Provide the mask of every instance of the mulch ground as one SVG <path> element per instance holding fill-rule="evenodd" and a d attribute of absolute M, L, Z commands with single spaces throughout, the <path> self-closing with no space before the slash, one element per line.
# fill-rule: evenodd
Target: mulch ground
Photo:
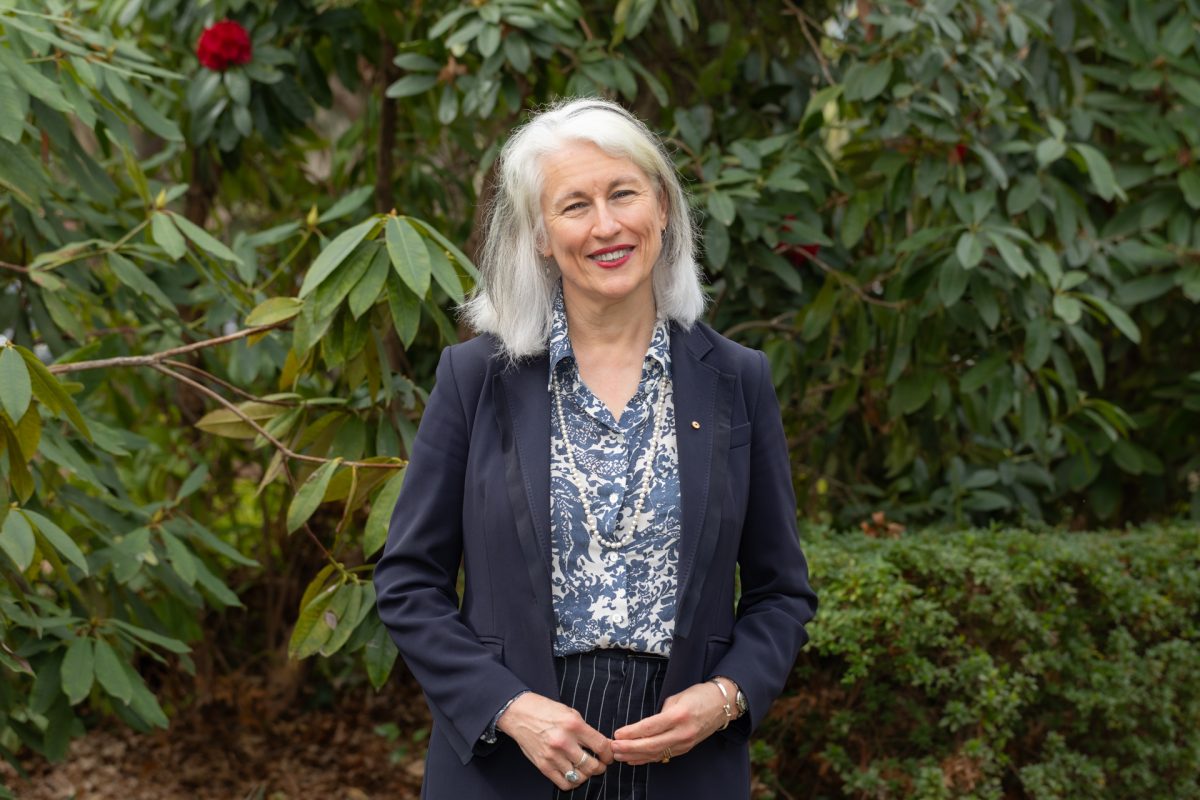
<path fill-rule="evenodd" d="M 30 753 L 21 761 L 24 777 L 0 760 L 0 785 L 9 787 L 19 800 L 341 800 L 419 800 L 429 713 L 411 676 L 401 676 L 377 694 L 368 687 L 340 690 L 335 699 L 303 689 L 282 705 L 277 683 L 273 692 L 259 676 L 224 677 L 201 699 L 170 713 L 170 729 L 141 734 L 108 717 L 101 720 L 82 737 L 72 741 L 67 759 L 54 765 Z M 787 792 L 772 792 L 756 777 L 752 792 L 753 797 L 792 797 Z"/>
<path fill-rule="evenodd" d="M 294 709 L 269 713 L 253 696 L 267 696 L 251 681 L 244 680 L 211 700 L 173 715 L 170 729 L 142 735 L 111 721 L 72 743 L 67 760 L 54 765 L 32 756 L 22 762 L 28 777 L 20 778 L 10 766 L 0 762 L 0 779 L 22 800 L 295 800 L 314 798 L 337 800 L 417 800 L 419 795 L 428 718 L 422 701 L 411 707 L 412 694 L 389 687 L 377 695 L 368 688 L 340 694 L 335 707 L 314 707 L 314 697 L 301 698 Z"/>

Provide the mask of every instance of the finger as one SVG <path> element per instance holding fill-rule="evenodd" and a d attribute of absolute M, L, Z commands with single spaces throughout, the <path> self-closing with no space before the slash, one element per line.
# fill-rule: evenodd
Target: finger
<path fill-rule="evenodd" d="M 603 761 L 599 760 L 591 750 L 584 748 L 582 754 L 577 762 L 577 769 L 585 767 L 590 771 L 596 771 L 603 772 L 605 765 Z"/>
<path fill-rule="evenodd" d="M 565 791 L 570 791 L 578 786 L 578 784 L 574 784 L 567 781 L 564 773 L 551 770 L 542 769 L 543 774 L 551 780 L 558 789 Z"/>
<path fill-rule="evenodd" d="M 638 766 L 653 763 L 664 763 L 672 758 L 677 758 L 685 754 L 688 750 L 681 746 L 678 748 L 672 746 L 669 750 L 670 755 L 668 757 L 668 748 L 664 747 L 655 751 L 651 754 L 643 754 L 635 756 L 623 757 L 620 762 L 632 766 Z"/>
<path fill-rule="evenodd" d="M 680 741 L 679 736 L 672 731 L 658 736 L 632 740 L 623 740 L 614 742 L 614 757 L 618 762 L 630 764 L 647 763 L 661 760 L 669 746 L 673 757 L 684 754 L 690 747 L 687 742 Z"/>
<path fill-rule="evenodd" d="M 586 777 L 594 777 L 604 773 L 606 769 L 605 763 L 597 759 L 590 751 L 585 749 L 580 758 L 576 760 L 574 768 Z"/>
<path fill-rule="evenodd" d="M 590 777 L 584 768 L 577 768 L 569 764 L 564 765 L 559 763 L 558 759 L 554 759 L 541 771 L 548 777 L 561 789 L 568 791 L 579 787 Z M 574 782 L 567 780 L 567 774 L 573 770 L 578 774 L 579 780 Z"/>
<path fill-rule="evenodd" d="M 616 730 L 613 735 L 613 740 L 624 740 L 641 739 L 662 734 L 673 727 L 675 720 L 664 712 L 659 713 L 645 718 L 636 723 L 628 725 Z"/>
<path fill-rule="evenodd" d="M 579 746 L 587 749 L 600 762 L 604 764 L 610 764 L 614 761 L 611 741 L 598 731 L 586 725 L 584 730 L 578 736 Z"/>

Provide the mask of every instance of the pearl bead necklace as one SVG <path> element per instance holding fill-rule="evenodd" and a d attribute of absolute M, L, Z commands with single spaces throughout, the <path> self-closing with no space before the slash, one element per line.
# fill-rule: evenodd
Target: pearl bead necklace
<path fill-rule="evenodd" d="M 565 392 L 561 378 L 556 376 L 555 400 L 562 434 L 566 447 L 566 454 L 571 473 L 571 481 L 579 491 L 589 535 L 610 549 L 621 549 L 632 543 L 640 521 L 645 500 L 648 495 L 652 468 L 667 426 L 665 412 L 667 391 L 665 375 L 661 375 L 657 383 L 658 396 L 655 408 L 654 430 L 638 495 L 627 532 L 616 540 L 608 539 L 599 533 L 598 521 L 593 511 L 588 495 L 589 491 L 584 477 L 577 466 L 569 436 L 563 409 L 562 396 Z"/>

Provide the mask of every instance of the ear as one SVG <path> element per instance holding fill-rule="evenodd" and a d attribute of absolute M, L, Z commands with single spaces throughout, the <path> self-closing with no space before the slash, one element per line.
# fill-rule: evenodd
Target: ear
<path fill-rule="evenodd" d="M 670 202 L 665 188 L 660 185 L 657 194 L 658 204 L 659 226 L 660 230 L 665 230 L 668 223 L 670 208 Z"/>

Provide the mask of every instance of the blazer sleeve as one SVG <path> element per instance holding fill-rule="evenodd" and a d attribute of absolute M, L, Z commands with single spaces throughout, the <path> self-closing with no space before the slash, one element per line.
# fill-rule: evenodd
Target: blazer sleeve
<path fill-rule="evenodd" d="M 466 410 L 455 378 L 452 348 L 444 349 L 438 366 L 436 379 L 410 453 L 404 484 L 391 518 L 387 542 L 374 574 L 378 613 L 406 663 L 425 693 L 435 721 L 464 764 L 489 748 L 474 749 L 499 708 L 528 687 L 500 662 L 500 657 L 479 640 L 460 615 L 457 579 L 463 551 L 463 518 L 464 490 L 470 438 Z"/>
<path fill-rule="evenodd" d="M 816 614 L 817 598 L 809 584 L 807 563 L 800 547 L 788 449 L 779 407 L 765 354 L 758 352 L 758 361 L 757 390 L 751 409 L 752 428 L 748 503 L 738 554 L 742 588 L 730 648 L 711 672 L 735 680 L 747 698 L 749 712 L 726 731 L 735 738 L 744 739 L 758 726 L 771 703 L 783 689 L 799 651 L 809 638 L 804 625 Z"/>

